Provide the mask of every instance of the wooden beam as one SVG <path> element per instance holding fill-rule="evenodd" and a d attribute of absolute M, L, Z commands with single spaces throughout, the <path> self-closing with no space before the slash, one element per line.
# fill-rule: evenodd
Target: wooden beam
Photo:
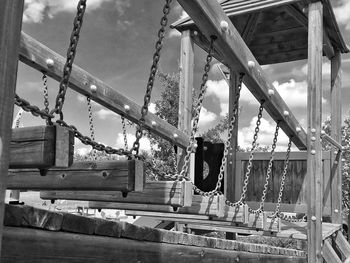
<path fill-rule="evenodd" d="M 308 159 L 307 164 L 308 186 L 308 212 L 307 216 L 308 220 L 308 263 L 322 263 L 323 261 L 321 253 L 322 249 L 322 211 L 323 189 L 322 166 L 322 149 L 320 141 L 322 116 L 322 45 L 323 23 L 323 7 L 321 2 L 317 2 L 309 5 L 309 27 L 308 71 L 308 91 L 307 108 L 308 112 L 307 116 L 308 120 Z"/>
<path fill-rule="evenodd" d="M 137 124 L 141 116 L 141 107 L 137 104 L 108 85 L 79 67 L 74 65 L 71 73 L 69 87 L 78 92 L 86 96 L 88 96 L 93 100 L 112 111 L 123 116 L 133 122 Z M 54 52 L 44 45 L 28 35 L 22 32 L 20 51 L 20 60 L 24 63 L 40 71 L 45 72 L 49 76 L 58 81 L 61 79 L 63 66 L 65 62 L 65 58 Z M 153 114 L 149 112 L 146 117 L 145 128 L 176 145 L 182 148 L 187 147 L 189 141 L 187 135 Z M 48 58 L 54 61 L 53 66 L 48 66 L 46 62 Z M 91 85 L 95 85 L 97 89 L 95 93 L 90 89 Z M 129 108 L 125 109 L 126 104 Z M 152 125 L 152 123 L 156 123 L 156 125 Z M 177 137 L 173 135 L 177 133 Z"/>
<path fill-rule="evenodd" d="M 130 192 L 125 198 L 120 192 L 104 191 L 105 192 L 97 191 L 42 191 L 39 196 L 43 199 L 56 200 L 60 199 L 65 200 L 74 200 L 99 201 L 129 203 L 148 204 L 169 205 L 175 207 L 189 207 L 192 203 L 192 186 L 191 182 L 167 181 L 160 181 L 156 182 L 148 182 L 146 183 L 142 192 Z"/>
<path fill-rule="evenodd" d="M 7 172 L 9 165 L 9 154 L 11 135 L 11 126 L 13 115 L 14 95 L 16 87 L 19 45 L 24 2 L 23 0 L 16 1 L 8 0 L 0 1 L 0 82 L 0 256 L 3 232 L 4 206 L 4 202 L 7 183 Z"/>
<path fill-rule="evenodd" d="M 187 242 L 182 241 L 178 244 L 170 241 L 161 243 L 149 241 L 143 241 L 142 239 L 99 236 L 60 232 L 52 232 L 35 229 L 12 227 L 6 227 L 4 235 L 4 254 L 0 261 L 5 263 L 30 262 L 41 262 L 39 261 L 67 263 L 72 261 L 79 262 L 93 263 L 132 262 L 156 263 L 167 262 L 171 263 L 188 262 L 200 262 L 204 263 L 213 262 L 223 263 L 230 262 L 234 259 L 240 262 L 285 262 L 302 263 L 306 262 L 305 257 L 293 250 L 288 251 L 282 248 L 274 248 L 269 246 L 242 244 L 237 243 L 233 244 L 223 241 L 220 247 L 220 240 L 215 242 L 213 238 L 198 237 L 179 233 L 172 234 L 168 231 L 162 235 L 170 233 L 168 236 L 173 236 L 177 241 L 176 235 L 181 235 L 181 237 L 186 237 Z M 231 249 L 221 249 L 221 246 L 225 244 Z M 249 251 L 241 251 L 238 249 L 244 249 Z M 181 243 L 189 243 L 185 246 Z M 201 244 L 207 244 L 205 247 Z M 256 250 L 256 252 L 247 252 L 252 251 Z"/>
<path fill-rule="evenodd" d="M 323 245 L 322 252 L 323 257 L 326 263 L 342 263 L 342 262 L 339 258 L 336 252 L 333 248 L 331 243 L 329 240 L 325 240 Z"/>
<path fill-rule="evenodd" d="M 66 128 L 56 125 L 52 126 L 40 126 L 20 128 L 13 129 L 10 150 L 10 168 L 31 168 L 46 169 L 54 166 L 61 167 L 68 167 L 73 163 L 74 147 L 74 133 Z"/>
<path fill-rule="evenodd" d="M 188 207 L 180 207 L 174 211 L 174 208 L 168 205 L 154 205 L 131 203 L 102 202 L 89 202 L 89 208 L 98 209 L 113 209 L 141 211 L 147 211 L 165 213 L 170 213 L 175 212 L 181 214 L 201 215 L 214 216 L 223 216 L 223 211 L 225 204 L 222 196 L 205 197 L 198 195 L 194 195 L 192 199 L 192 204 Z"/>
<path fill-rule="evenodd" d="M 341 60 L 341 56 L 340 52 L 337 52 L 331 61 L 331 136 L 338 144 L 338 148 L 342 146 L 342 135 L 341 131 L 342 121 L 342 90 L 342 79 Z M 342 223 L 342 175 L 341 171 L 342 167 L 340 153 L 335 154 L 336 148 L 332 147 L 331 156 L 332 163 L 337 160 L 338 166 L 331 180 L 332 184 L 331 189 L 332 196 L 331 200 L 332 214 L 332 223 Z"/>
<path fill-rule="evenodd" d="M 245 73 L 244 81 L 248 88 L 258 101 L 265 101 L 264 107 L 275 121 L 280 121 L 281 127 L 288 136 L 293 138 L 294 144 L 300 149 L 306 149 L 306 134 L 304 130 L 297 132 L 297 127 L 301 127 L 299 123 L 279 94 L 274 88 L 272 84 L 267 78 L 262 69 L 232 23 L 222 9 L 219 3 L 215 1 L 203 0 L 180 0 L 178 1 L 195 22 L 201 31 L 209 39 L 211 35 L 217 38 L 214 44 L 219 53 L 223 54 L 225 60 L 225 64 L 235 71 Z M 223 20 L 229 25 L 225 32 L 220 25 Z M 274 90 L 274 96 L 269 95 L 269 90 Z M 284 115 L 284 111 L 288 111 L 289 115 Z"/>
<path fill-rule="evenodd" d="M 293 5 L 285 5 L 286 10 L 299 24 L 303 26 L 306 31 L 308 30 L 308 20 L 307 16 L 304 15 L 297 6 Z M 326 31 L 327 30 L 323 30 L 323 51 L 328 58 L 331 59 L 334 57 L 335 53 L 333 46 L 330 40 Z"/>
<path fill-rule="evenodd" d="M 260 12 L 256 12 L 249 15 L 249 17 L 245 27 L 242 33 L 242 37 L 248 47 L 251 42 L 255 34 L 256 30 L 259 20 L 261 14 Z"/>
<path fill-rule="evenodd" d="M 143 163 L 138 160 L 124 160 L 120 161 L 96 162 L 75 162 L 71 167 L 62 169 L 54 168 L 47 170 L 44 174 L 40 173 L 38 169 L 32 170 L 28 169 L 16 170 L 10 170 L 8 180 L 8 189 L 35 190 L 80 190 L 103 191 L 120 191 L 125 192 L 138 191 L 142 191 L 144 184 Z"/>

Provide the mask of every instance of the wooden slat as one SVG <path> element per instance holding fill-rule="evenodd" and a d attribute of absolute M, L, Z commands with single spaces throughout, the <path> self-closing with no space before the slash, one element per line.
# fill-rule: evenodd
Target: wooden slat
<path fill-rule="evenodd" d="M 42 199 L 57 200 L 61 199 L 66 200 L 75 200 L 96 201 L 117 202 L 128 203 L 149 204 L 168 205 L 176 207 L 191 206 L 192 200 L 192 184 L 189 182 L 163 181 L 157 182 L 148 182 L 146 183 L 142 192 L 131 192 L 124 198 L 121 192 L 103 191 L 43 191 L 39 194 Z"/>
<path fill-rule="evenodd" d="M 24 2 L 23 0 L 16 1 L 8 0 L 0 1 L 0 82 L 0 255 L 1 253 L 1 248 L 3 232 L 4 203 L 7 181 L 7 172 L 9 165 L 9 154 L 11 135 L 11 126 L 13 115 L 14 95 L 16 87 L 18 58 L 20 35 Z"/>
<path fill-rule="evenodd" d="M 350 258 L 350 247 L 349 243 L 343 235 L 341 231 L 338 231 L 335 240 L 336 244 L 341 252 L 344 256 L 346 258 Z"/>
<path fill-rule="evenodd" d="M 338 51 L 334 57 L 331 61 L 331 128 L 331 137 L 340 145 L 337 145 L 341 147 L 342 135 L 341 129 L 342 123 L 342 103 L 340 103 L 342 98 L 342 80 L 341 59 L 341 55 Z M 341 158 L 341 154 L 339 150 L 337 154 L 334 154 L 334 149 L 333 147 L 332 156 L 332 163 L 334 164 L 332 168 L 332 175 L 331 179 L 332 183 L 331 189 L 332 195 L 332 223 L 342 223 L 342 217 L 341 213 L 342 209 L 342 175 L 341 171 L 342 167 Z"/>
<path fill-rule="evenodd" d="M 224 201 L 222 196 L 205 197 L 198 195 L 194 195 L 192 201 L 191 207 L 180 207 L 174 210 L 173 206 L 163 205 L 128 203 L 104 202 L 97 202 L 89 201 L 89 208 L 98 209 L 112 209 L 144 211 L 158 212 L 171 213 L 175 212 L 181 214 L 201 215 L 214 216 L 223 216 L 223 211 Z"/>
<path fill-rule="evenodd" d="M 321 254 L 322 246 L 322 212 L 323 190 L 322 167 L 322 147 L 319 139 L 321 134 L 322 108 L 322 61 L 323 7 L 321 2 L 317 2 L 309 5 L 309 28 L 308 70 L 308 97 L 307 101 L 308 137 L 308 159 L 307 163 L 308 185 L 308 212 L 307 216 L 308 220 L 308 263 L 322 263 L 322 258 Z"/>
<path fill-rule="evenodd" d="M 93 100 L 114 112 L 122 115 L 133 122 L 137 123 L 141 116 L 141 107 L 137 104 L 100 80 L 74 64 L 71 72 L 69 87 L 78 92 L 89 97 Z M 24 63 L 40 71 L 44 72 L 49 76 L 58 81 L 61 79 L 63 66 L 65 62 L 65 58 L 61 56 L 33 38 L 22 32 L 20 51 L 20 60 Z M 159 118 L 152 113 L 148 113 L 145 120 L 145 127 L 153 133 L 162 137 L 176 145 L 185 148 L 188 143 L 188 136 L 165 121 Z M 54 63 L 53 67 L 48 67 L 46 63 L 46 59 L 52 59 Z M 93 93 L 90 89 L 91 84 L 97 86 L 97 91 Z M 131 108 L 127 111 L 123 106 L 127 105 Z M 156 126 L 152 125 L 152 122 L 156 122 Z M 177 136 L 173 136 L 176 132 Z"/>
<path fill-rule="evenodd" d="M 143 172 L 143 163 L 138 160 L 123 161 L 93 162 L 76 162 L 71 167 L 63 169 L 53 168 L 42 174 L 36 169 L 9 170 L 8 187 L 10 189 L 35 190 L 81 190 L 104 191 L 120 191 L 124 192 L 139 191 L 143 190 L 144 175 Z"/>
<path fill-rule="evenodd" d="M 268 93 L 269 88 L 274 90 L 272 83 L 268 81 L 262 69 L 231 22 L 216 1 L 184 0 L 179 0 L 179 2 L 185 10 L 191 17 L 199 28 L 207 37 L 216 36 L 217 38 L 214 45 L 219 52 L 224 55 L 226 64 L 232 69 L 246 74 L 244 81 L 248 88 L 257 99 L 258 101 L 265 100 L 264 106 L 268 112 L 275 121 L 281 121 L 281 127 L 288 136 L 293 138 L 294 144 L 300 149 L 306 149 L 306 134 L 304 130 L 298 133 L 295 129 L 300 126 L 297 120 L 276 90 L 275 95 L 271 97 Z M 227 32 L 223 32 L 220 26 L 220 21 L 226 21 L 229 25 Z M 248 64 L 249 60 L 255 63 L 255 67 L 249 69 Z M 289 117 L 284 116 L 284 111 L 289 111 Z"/>
<path fill-rule="evenodd" d="M 40 169 L 52 167 L 56 164 L 62 167 L 68 167 L 73 163 L 74 145 L 74 136 L 73 131 L 69 130 L 66 128 L 54 125 L 55 126 L 40 126 L 20 128 L 13 129 L 10 150 L 10 168 L 38 168 Z"/>
<path fill-rule="evenodd" d="M 325 240 L 323 245 L 322 252 L 323 257 L 325 261 L 325 262 L 330 263 L 340 263 L 342 262 L 339 258 L 337 254 L 332 247 L 331 243 L 327 240 Z"/>
<path fill-rule="evenodd" d="M 242 37 L 246 44 L 249 46 L 255 34 L 257 26 L 261 12 L 257 12 L 256 13 L 250 14 L 246 25 L 242 33 Z"/>

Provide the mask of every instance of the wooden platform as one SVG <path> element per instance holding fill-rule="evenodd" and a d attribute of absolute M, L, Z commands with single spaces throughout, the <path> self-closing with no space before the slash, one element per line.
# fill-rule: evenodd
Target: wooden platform
<path fill-rule="evenodd" d="M 171 231 L 135 226 L 131 224 L 90 218 L 69 214 L 52 212 L 25 206 L 6 205 L 5 216 L 4 242 L 3 242 L 1 262 L 5 263 L 30 262 L 124 262 L 143 262 L 147 263 L 166 262 L 234 262 L 287 262 L 306 262 L 305 252 L 296 250 L 267 246 L 193 235 Z"/>

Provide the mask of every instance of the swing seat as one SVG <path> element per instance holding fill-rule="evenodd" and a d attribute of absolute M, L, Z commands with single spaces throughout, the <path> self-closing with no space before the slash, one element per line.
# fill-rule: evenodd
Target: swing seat
<path fill-rule="evenodd" d="M 10 160 L 9 167 L 14 169 L 31 168 L 46 169 L 52 167 L 67 167 L 71 166 L 73 162 L 74 146 L 74 135 L 72 131 L 66 128 L 56 125 L 52 126 L 41 126 L 18 128 L 12 130 L 12 137 L 10 147 Z"/>
<path fill-rule="evenodd" d="M 158 205 L 168 205 L 174 207 L 189 207 L 192 203 L 192 186 L 191 182 L 183 181 L 159 181 L 155 182 L 146 182 L 143 191 L 139 192 L 131 192 L 126 195 L 119 192 L 105 191 L 104 192 L 98 191 L 42 191 L 40 194 L 40 198 L 48 200 L 71 200 L 94 201 L 100 201 L 124 203 L 134 203 L 144 205 L 149 205 L 153 204 Z"/>
<path fill-rule="evenodd" d="M 68 168 L 51 168 L 43 173 L 36 169 L 18 169 L 16 170 L 10 169 L 8 174 L 8 189 L 33 190 L 80 190 L 103 191 L 120 191 L 125 192 L 138 191 L 142 191 L 144 186 L 143 162 L 136 160 L 122 160 L 120 161 L 88 162 L 77 162 Z"/>

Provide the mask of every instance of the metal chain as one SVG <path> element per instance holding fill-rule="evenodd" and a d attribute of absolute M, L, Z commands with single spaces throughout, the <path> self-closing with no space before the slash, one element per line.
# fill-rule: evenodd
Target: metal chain
<path fill-rule="evenodd" d="M 259 205 L 258 209 L 254 210 L 250 208 L 248 208 L 248 209 L 250 213 L 259 214 L 263 212 L 264 210 L 264 201 L 265 203 L 268 187 L 272 171 L 272 167 L 274 158 L 275 151 L 278 138 L 278 133 L 280 126 L 279 128 L 279 123 L 277 123 L 274 135 L 271 152 L 271 156 L 269 161 L 267 170 L 263 192 L 261 199 L 260 205 Z"/>
<path fill-rule="evenodd" d="M 89 97 L 87 97 L 87 102 L 88 112 L 89 122 L 90 136 L 93 142 L 94 140 L 95 142 L 95 130 L 93 122 L 93 115 L 91 102 L 91 98 Z M 92 156 L 95 161 L 97 160 L 97 153 L 95 149 L 93 149 L 92 152 Z"/>
<path fill-rule="evenodd" d="M 55 108 L 49 113 L 51 114 L 55 113 L 60 115 L 60 120 L 63 120 L 63 116 L 62 111 L 63 106 L 71 72 L 74 60 L 76 54 L 76 50 L 80 34 L 80 32 L 83 22 L 83 17 L 85 12 L 86 6 L 86 0 L 79 0 L 77 8 L 77 13 L 74 20 L 72 34 L 71 32 L 70 43 L 67 52 L 67 57 L 66 62 L 63 69 L 63 76 L 60 82 L 59 87 L 59 91 L 56 100 Z"/>
<path fill-rule="evenodd" d="M 256 122 L 256 125 L 253 138 L 252 147 L 248 161 L 247 170 L 245 174 L 245 179 L 244 179 L 242 191 L 240 199 L 236 202 L 232 202 L 228 200 L 225 201 L 226 205 L 231 206 L 231 207 L 243 205 L 246 197 L 246 194 L 250 176 L 252 165 L 252 163 L 257 145 L 258 134 L 259 132 L 263 110 L 263 101 L 259 107 L 258 118 Z"/>
<path fill-rule="evenodd" d="M 238 106 L 243 80 L 244 75 L 245 74 L 241 73 L 239 79 L 238 87 L 233 106 L 233 110 L 229 125 L 228 133 L 228 137 L 226 142 L 225 144 L 223 157 L 221 162 L 220 171 L 218 176 L 218 180 L 216 186 L 214 190 L 207 192 L 202 191 L 198 187 L 194 186 L 194 188 L 195 192 L 203 196 L 211 196 L 217 194 L 221 194 L 220 190 L 226 167 L 227 159 L 229 152 L 229 151 L 231 144 L 231 139 L 233 134 L 234 126 L 235 128 L 238 112 Z"/>
<path fill-rule="evenodd" d="M 123 116 L 121 116 L 122 127 L 124 140 L 124 148 L 127 152 L 128 150 L 128 146 L 127 133 L 126 128 L 125 117 Z"/>
<path fill-rule="evenodd" d="M 53 115 L 44 111 L 39 109 L 39 107 L 31 105 L 28 101 L 20 97 L 16 94 L 15 95 L 15 99 L 14 103 L 18 106 L 21 107 L 24 111 L 29 112 L 34 116 L 38 117 L 39 115 L 42 119 L 47 120 L 48 120 L 54 117 Z"/>
<path fill-rule="evenodd" d="M 50 112 L 49 107 L 49 97 L 48 90 L 47 77 L 46 72 L 45 74 L 44 72 L 42 77 L 44 89 L 43 88 L 44 104 L 45 107 L 44 110 L 47 114 L 48 113 Z"/>
<path fill-rule="evenodd" d="M 23 114 L 23 112 L 21 109 L 18 114 L 17 119 L 15 124 L 15 128 L 19 128 L 20 126 L 21 119 Z"/>
<path fill-rule="evenodd" d="M 175 146 L 171 146 L 172 150 L 171 151 L 171 155 L 173 168 L 176 172 L 178 168 L 177 157 L 174 147 Z"/>
<path fill-rule="evenodd" d="M 204 98 L 205 93 L 207 88 L 206 84 L 208 79 L 208 74 L 210 70 L 210 64 L 212 60 L 213 44 L 215 40 L 214 36 L 211 37 L 211 38 L 209 50 L 208 54 L 206 58 L 206 63 L 204 69 L 204 73 L 202 77 L 202 82 L 200 87 L 200 91 L 197 103 L 194 114 L 191 134 L 189 142 L 189 144 L 186 149 L 186 155 L 184 159 L 184 163 L 181 171 L 179 177 L 178 175 L 178 180 L 182 180 L 184 179 L 190 181 L 190 178 L 187 177 L 189 166 L 191 153 L 193 152 L 193 147 L 195 143 L 195 136 L 198 129 L 199 116 Z"/>
<path fill-rule="evenodd" d="M 153 60 L 148 81 L 144 98 L 144 103 L 141 110 L 141 117 L 137 126 L 136 133 L 135 135 L 136 139 L 133 144 L 131 152 L 135 152 L 135 156 L 138 156 L 139 152 L 140 143 L 140 139 L 142 138 L 143 133 L 143 129 L 145 121 L 145 118 L 148 112 L 148 107 L 151 99 L 151 95 L 154 83 L 160 57 L 160 53 L 162 48 L 162 43 L 165 36 L 165 29 L 167 25 L 168 21 L 168 16 L 170 12 L 170 5 L 173 0 L 165 0 L 165 4 L 163 8 L 163 16 L 160 22 L 161 27 L 158 32 L 158 39 L 155 45 L 155 52 L 153 56 Z"/>

